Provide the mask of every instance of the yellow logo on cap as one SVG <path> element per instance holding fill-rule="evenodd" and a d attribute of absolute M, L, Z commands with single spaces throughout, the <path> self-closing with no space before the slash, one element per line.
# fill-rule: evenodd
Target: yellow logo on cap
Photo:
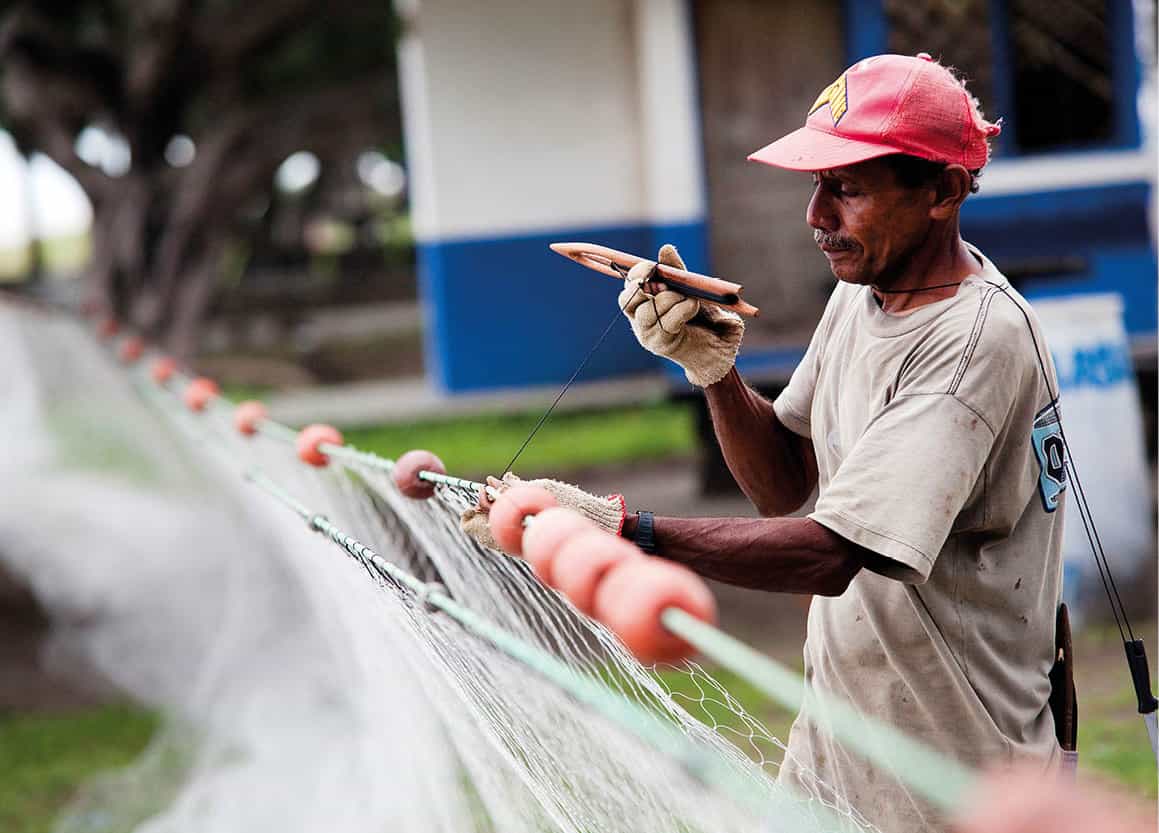
<path fill-rule="evenodd" d="M 828 103 L 833 123 L 835 127 L 847 110 L 848 106 L 847 95 L 846 74 L 843 73 L 839 78 L 824 89 L 820 94 L 807 114 L 811 115 Z"/>

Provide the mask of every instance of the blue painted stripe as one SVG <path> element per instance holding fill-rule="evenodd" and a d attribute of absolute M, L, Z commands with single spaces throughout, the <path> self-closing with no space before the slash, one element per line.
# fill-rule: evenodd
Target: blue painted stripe
<path fill-rule="evenodd" d="M 992 98 L 995 112 L 989 114 L 990 119 L 995 121 L 1001 116 L 1003 130 L 991 142 L 994 153 L 1009 156 L 1018 154 L 1014 139 L 1017 129 L 1017 109 L 1015 105 L 1013 66 L 1011 51 L 1008 8 L 1005 0 L 990 0 L 989 4 L 991 59 Z"/>
<path fill-rule="evenodd" d="M 1153 334 L 1157 329 L 1156 255 L 1151 245 L 1147 217 L 1148 185 L 1140 182 L 1102 187 L 969 199 L 962 210 L 962 236 L 979 247 L 1002 268 L 1029 259 L 1074 257 L 1085 261 L 1086 270 L 1078 274 L 1027 278 L 1018 287 L 1028 297 L 1049 297 L 1079 293 L 1116 292 L 1124 298 L 1125 324 L 1131 336 Z"/>
<path fill-rule="evenodd" d="M 848 66 L 866 57 L 886 53 L 888 49 L 888 21 L 885 14 L 883 0 L 844 0 L 845 47 Z"/>
<path fill-rule="evenodd" d="M 981 181 L 983 197 L 968 199 L 963 207 L 961 221 L 963 236 L 975 243 L 988 254 L 1009 255 L 1060 255 L 1084 252 L 1099 246 L 1137 245 L 1148 240 L 1150 236 L 1146 210 L 1150 189 L 1146 183 L 1133 183 L 1087 188 L 1025 193 L 985 197 L 985 173 Z"/>
<path fill-rule="evenodd" d="M 1159 300 L 1156 284 L 1156 255 L 1148 246 L 1101 250 L 1090 255 L 1088 272 L 1079 275 L 1056 278 L 1036 278 L 1022 283 L 1021 291 L 1030 300 L 1070 295 L 1111 292 L 1118 293 L 1124 301 L 1124 324 L 1130 337 L 1153 336 L 1157 331 L 1156 311 Z"/>
<path fill-rule="evenodd" d="M 748 347 L 743 345 L 736 362 L 737 369 L 745 379 L 755 385 L 776 384 L 785 384 L 805 355 L 806 345 L 781 347 Z M 687 382 L 682 368 L 672 362 L 664 361 L 663 366 L 665 374 L 675 387 L 684 387 L 691 390 L 692 386 Z"/>
<path fill-rule="evenodd" d="M 661 242 L 675 243 L 691 269 L 701 272 L 707 259 L 707 235 L 703 221 L 687 224 L 578 228 L 493 239 L 463 239 L 421 243 L 418 247 L 420 290 L 425 316 L 425 352 L 428 376 L 444 390 L 451 392 L 563 382 L 570 376 L 614 315 L 620 284 L 550 252 L 549 243 L 561 241 L 586 241 L 642 255 L 654 254 Z M 658 360 L 639 346 L 622 316 L 599 351 L 592 358 L 580 379 L 602 378 L 657 368 Z"/>
<path fill-rule="evenodd" d="M 1142 69 L 1135 43 L 1135 17 L 1132 0 L 1110 0 L 1108 12 L 1111 44 L 1114 120 L 1115 127 L 1112 144 L 1123 147 L 1138 147 L 1141 143 L 1137 96 Z"/>

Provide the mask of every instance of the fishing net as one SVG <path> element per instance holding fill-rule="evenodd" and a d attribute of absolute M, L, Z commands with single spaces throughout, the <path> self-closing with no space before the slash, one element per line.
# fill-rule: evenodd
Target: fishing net
<path fill-rule="evenodd" d="M 524 562 L 477 546 L 461 533 L 456 519 L 474 496 L 445 485 L 428 501 L 407 500 L 394 488 L 387 461 L 348 452 L 318 471 L 296 461 L 289 435 L 273 430 L 247 439 L 232 429 L 225 405 L 192 414 L 173 391 L 153 383 L 144 365 L 125 369 L 75 323 L 58 315 L 0 306 L 0 378 L 9 394 L 2 416 L 9 442 L 0 461 L 0 559 L 31 587 L 58 623 L 46 655 L 55 668 L 99 675 L 163 715 L 162 727 L 138 762 L 90 782 L 59 821 L 59 831 L 279 831 L 575 831 L 856 831 L 873 829 L 841 796 L 818 781 L 790 789 L 775 780 L 784 746 L 707 671 L 691 663 L 660 675 L 636 662 L 610 633 L 537 581 Z M 256 474 L 400 571 L 439 590 L 475 618 L 505 635 L 498 645 L 382 569 L 353 542 L 343 550 L 244 478 Z M 553 661 L 568 669 L 562 681 L 546 673 Z M 585 702 L 584 684 L 601 695 Z"/>

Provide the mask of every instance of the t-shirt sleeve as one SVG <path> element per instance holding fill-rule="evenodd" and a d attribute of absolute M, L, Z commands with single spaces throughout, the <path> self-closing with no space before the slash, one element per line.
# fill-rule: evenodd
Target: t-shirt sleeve
<path fill-rule="evenodd" d="M 841 463 L 810 518 L 848 540 L 885 557 L 872 568 L 889 577 L 918 585 L 926 580 L 954 524 L 983 473 L 996 437 L 988 422 L 956 396 L 946 393 L 900 395 L 882 410 Z"/>
<path fill-rule="evenodd" d="M 824 344 L 828 340 L 842 295 L 842 285 L 838 284 L 829 300 L 804 356 L 793 373 L 788 384 L 773 403 L 775 414 L 784 426 L 797 435 L 807 438 L 811 437 L 810 416 Z"/>

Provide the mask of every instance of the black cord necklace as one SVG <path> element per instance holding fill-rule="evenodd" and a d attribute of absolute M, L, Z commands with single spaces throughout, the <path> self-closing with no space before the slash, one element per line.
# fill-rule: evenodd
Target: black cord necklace
<path fill-rule="evenodd" d="M 907 294 L 931 291 L 951 287 L 959 286 L 965 281 L 957 281 L 926 287 L 907 289 L 881 289 L 875 286 L 872 286 L 873 291 L 882 294 Z"/>

